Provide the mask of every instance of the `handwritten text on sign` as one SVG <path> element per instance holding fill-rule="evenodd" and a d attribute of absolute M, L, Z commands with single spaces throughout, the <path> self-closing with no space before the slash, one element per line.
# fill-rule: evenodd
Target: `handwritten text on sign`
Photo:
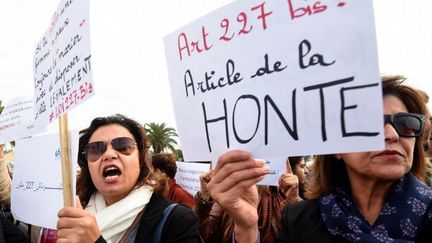
<path fill-rule="evenodd" d="M 56 228 L 58 218 L 57 213 L 63 206 L 63 193 L 61 163 L 61 157 L 59 145 L 59 134 L 48 134 L 20 140 L 16 142 L 14 176 L 12 185 L 11 208 L 14 217 L 21 221 L 35 225 L 50 228 Z M 78 148 L 78 132 L 75 131 L 70 133 L 71 141 L 71 159 L 74 163 L 72 171 L 75 179 L 76 173 Z M 36 201 L 38 206 L 36 211 L 34 207 Z M 75 181 L 73 183 L 75 189 Z M 43 144 L 43 149 L 40 148 Z"/>
<path fill-rule="evenodd" d="M 177 169 L 175 180 L 176 178 L 176 183 L 189 192 L 193 197 L 200 189 L 200 175 L 206 173 L 210 168 L 210 164 L 206 163 L 202 163 L 184 162 L 176 161 Z"/>
<path fill-rule="evenodd" d="M 30 136 L 42 130 L 34 127 L 33 110 L 33 101 L 32 97 L 15 97 L 8 101 L 5 106 L 3 111 L 0 115 L 0 144 L 20 139 L 24 137 Z"/>
<path fill-rule="evenodd" d="M 285 158 L 277 157 L 279 158 L 274 158 L 264 159 L 265 161 L 266 167 L 267 165 L 270 169 L 269 173 L 265 176 L 263 180 L 260 181 L 256 184 L 263 185 L 267 185 L 278 186 L 280 177 L 285 173 L 286 173 L 286 169 Z"/>
<path fill-rule="evenodd" d="M 36 45 L 34 57 L 34 74 L 35 110 L 35 117 L 38 125 L 46 125 L 65 112 L 93 95 L 93 88 L 91 66 L 90 35 L 89 30 L 89 1 L 63 0 L 54 14 L 47 31 L 42 38 Z"/>
<path fill-rule="evenodd" d="M 372 4 L 371 0 L 345 2 L 333 0 L 321 1 L 306 1 L 284 0 L 256 1 L 237 1 L 204 17 L 164 38 L 175 113 L 183 150 L 186 160 L 213 160 L 229 149 L 239 148 L 252 151 L 255 156 L 263 158 L 302 155 L 371 150 L 381 149 L 383 145 L 382 100 L 378 67 Z"/>

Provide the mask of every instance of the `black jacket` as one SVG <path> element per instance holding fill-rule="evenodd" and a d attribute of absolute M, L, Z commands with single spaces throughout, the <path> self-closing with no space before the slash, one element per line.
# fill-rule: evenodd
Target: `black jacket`
<path fill-rule="evenodd" d="M 337 243 L 348 242 L 347 240 L 340 238 L 336 238 L 329 233 L 321 217 L 320 209 L 318 200 L 307 200 L 293 204 L 288 204 L 284 209 L 281 216 L 282 226 L 277 238 L 277 242 L 282 243 L 290 242 L 301 243 L 313 242 L 326 243 Z M 417 236 L 415 242 L 432 242 L 432 224 L 428 224 L 426 228 L 422 229 Z"/>
<path fill-rule="evenodd" d="M 17 243 L 28 242 L 27 238 L 24 234 L 17 226 L 13 224 L 5 217 L 0 213 L 0 243 Z"/>
<path fill-rule="evenodd" d="M 201 242 L 201 239 L 199 235 L 199 224 L 197 215 L 187 207 L 180 204 L 174 208 L 168 218 L 162 231 L 161 243 L 172 243 L 176 242 L 181 243 L 190 243 Z M 171 202 L 167 200 L 159 193 L 153 193 L 153 194 L 149 202 L 145 208 L 144 212 L 140 220 L 137 234 L 135 240 L 136 243 L 147 242 L 152 242 L 156 226 L 162 216 L 163 211 Z M 101 236 L 96 242 L 99 243 L 106 242 Z"/>
<path fill-rule="evenodd" d="M 337 239 L 331 236 L 322 220 L 318 200 L 306 200 L 298 203 L 288 204 L 284 209 L 281 216 L 281 221 L 282 225 L 277 238 L 277 242 L 310 243 L 314 242 L 325 243 L 349 242 L 342 239 Z"/>

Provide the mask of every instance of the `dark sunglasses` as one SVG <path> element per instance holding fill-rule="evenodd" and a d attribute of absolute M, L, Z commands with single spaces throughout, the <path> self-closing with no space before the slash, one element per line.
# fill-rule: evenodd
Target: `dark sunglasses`
<path fill-rule="evenodd" d="M 88 161 L 92 161 L 92 162 L 96 161 L 104 154 L 107 149 L 109 142 L 112 146 L 112 148 L 122 154 L 127 155 L 131 155 L 134 150 L 136 146 L 136 145 L 135 141 L 131 138 L 127 137 L 117 137 L 119 138 L 115 138 L 110 141 L 98 141 L 87 144 L 84 148 L 82 154 L 86 157 Z"/>
<path fill-rule="evenodd" d="M 402 113 L 398 113 L 390 115 L 384 115 L 384 124 L 390 123 L 395 129 L 399 136 L 404 137 L 418 137 L 422 135 L 425 121 L 425 119 L 423 115 L 415 113 L 404 113 L 400 112 Z"/>

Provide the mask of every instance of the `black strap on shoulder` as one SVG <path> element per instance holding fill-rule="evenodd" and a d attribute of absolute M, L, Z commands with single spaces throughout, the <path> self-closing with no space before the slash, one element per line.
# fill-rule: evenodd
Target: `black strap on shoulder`
<path fill-rule="evenodd" d="M 178 205 L 179 204 L 174 203 L 169 205 L 164 209 L 162 216 L 162 217 L 159 221 L 154 232 L 153 239 L 153 243 L 159 243 L 161 239 L 161 237 L 162 231 L 166 221 L 174 207 Z"/>

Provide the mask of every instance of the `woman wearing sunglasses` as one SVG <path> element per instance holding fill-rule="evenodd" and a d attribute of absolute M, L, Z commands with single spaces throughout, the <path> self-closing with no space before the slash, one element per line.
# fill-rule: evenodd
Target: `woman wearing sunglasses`
<path fill-rule="evenodd" d="M 424 102 L 416 90 L 402 84 L 403 78 L 396 76 L 384 79 L 382 85 L 383 89 L 385 149 L 381 151 L 342 154 L 318 156 L 314 164 L 312 181 L 306 196 L 312 200 L 289 206 L 285 209 L 282 222 L 284 230 L 280 232 L 278 242 L 300 242 L 313 239 L 324 242 L 432 242 L 432 190 L 423 183 L 425 172 L 424 136 L 422 136 L 425 120 L 424 115 L 426 111 Z"/>
<path fill-rule="evenodd" d="M 77 179 L 77 193 L 79 197 L 76 207 L 66 207 L 58 212 L 57 236 L 58 242 L 154 242 L 154 232 L 162 218 L 164 209 L 170 204 L 161 194 L 162 187 L 154 174 L 149 160 L 147 140 L 144 130 L 140 124 L 121 115 L 95 118 L 89 127 L 81 134 L 79 148 L 79 165 L 81 170 Z M 191 210 L 184 206 L 178 204 L 171 212 L 165 222 L 161 236 L 160 242 L 200 242 L 198 230 L 198 218 Z"/>
<path fill-rule="evenodd" d="M 322 243 L 339 242 L 432 242 L 432 190 L 423 183 L 425 172 L 425 156 L 423 147 L 424 139 L 422 135 L 424 124 L 425 105 L 416 90 L 402 84 L 402 78 L 397 77 L 387 78 L 382 82 L 383 91 L 385 147 L 383 151 L 375 151 L 317 156 L 312 170 L 313 174 L 305 195 L 310 200 L 306 200 L 287 205 L 282 214 L 282 226 L 276 242 L 318 242 Z M 208 187 L 213 199 L 225 209 L 235 221 L 236 228 L 235 232 L 236 242 L 251 242 L 258 239 L 257 222 L 257 193 L 253 186 L 257 181 L 261 180 L 268 170 L 262 162 L 253 159 L 249 153 L 242 151 L 230 151 L 219 158 L 215 174 Z"/>

